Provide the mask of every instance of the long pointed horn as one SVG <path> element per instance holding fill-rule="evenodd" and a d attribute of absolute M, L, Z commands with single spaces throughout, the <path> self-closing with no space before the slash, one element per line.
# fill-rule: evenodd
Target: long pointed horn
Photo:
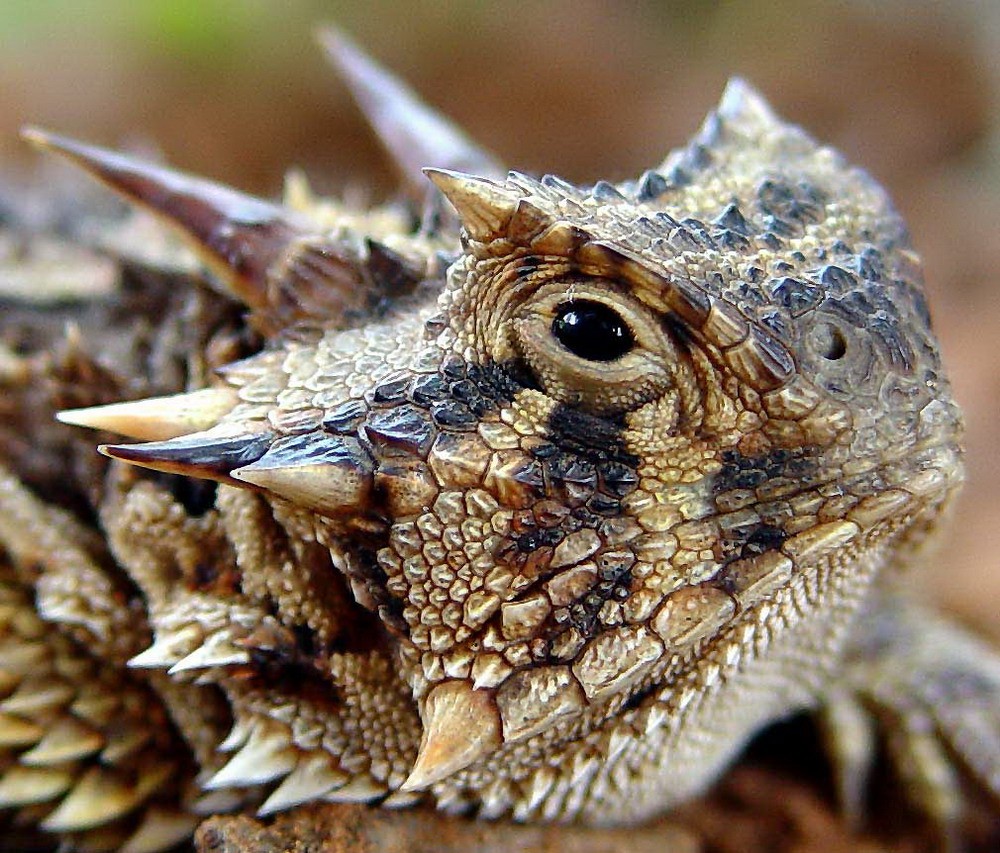
<path fill-rule="evenodd" d="M 113 432 L 142 441 L 163 441 L 209 429 L 217 424 L 239 402 L 236 390 L 228 387 L 215 387 L 182 394 L 61 411 L 55 415 L 62 423 Z"/>
<path fill-rule="evenodd" d="M 38 147 L 64 156 L 128 199 L 150 210 L 190 240 L 200 256 L 220 276 L 236 297 L 253 310 L 266 311 L 269 307 L 267 275 L 292 244 L 315 232 L 304 222 L 299 222 L 290 211 L 216 183 L 146 163 L 119 153 L 82 143 L 35 128 L 26 128 L 22 133 L 24 138 Z"/>
<path fill-rule="evenodd" d="M 275 438 L 271 433 L 235 434 L 231 427 L 227 429 L 216 429 L 161 441 L 130 445 L 101 445 L 98 449 L 104 455 L 152 470 L 241 485 L 229 475 L 235 469 L 247 466 L 263 456 Z"/>
<path fill-rule="evenodd" d="M 500 179 L 506 172 L 491 155 L 473 142 L 446 118 L 428 106 L 410 89 L 376 63 L 341 32 L 329 25 L 318 31 L 318 38 L 333 63 L 349 85 L 353 95 L 408 182 L 417 187 L 425 187 L 421 169 L 429 166 L 457 170 Z"/>

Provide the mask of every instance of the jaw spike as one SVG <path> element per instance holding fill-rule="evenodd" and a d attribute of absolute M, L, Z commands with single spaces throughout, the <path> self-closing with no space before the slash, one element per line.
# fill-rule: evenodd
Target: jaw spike
<path fill-rule="evenodd" d="M 307 223 L 297 221 L 292 213 L 277 206 L 213 182 L 145 163 L 128 156 L 52 134 L 36 128 L 25 128 L 21 135 L 35 146 L 64 156 L 131 201 L 151 211 L 191 241 L 199 255 L 224 281 L 236 297 L 255 310 L 269 309 L 268 273 L 284 255 L 289 245 L 311 232 Z"/>
<path fill-rule="evenodd" d="M 515 214 L 522 196 L 505 186 L 487 178 L 444 169 L 428 168 L 423 171 L 445 196 L 455 209 L 463 225 L 471 237 L 480 242 L 488 242 L 506 235 L 508 226 Z"/>
<path fill-rule="evenodd" d="M 57 413 L 56 417 L 61 423 L 117 433 L 140 441 L 162 441 L 209 429 L 215 426 L 224 415 L 231 411 L 238 401 L 236 390 L 226 387 L 217 387 L 188 393 L 85 408 L 66 410 Z"/>
<path fill-rule="evenodd" d="M 422 102 L 412 91 L 369 57 L 342 33 L 328 25 L 319 31 L 318 37 L 328 56 L 349 85 L 356 100 L 408 181 L 419 186 L 421 167 L 432 166 L 467 171 L 501 178 L 505 171 L 490 155 L 472 142 L 448 120 Z"/>
<path fill-rule="evenodd" d="M 420 791 L 497 750 L 502 743 L 500 718 L 491 691 L 476 690 L 469 681 L 446 681 L 435 686 L 426 697 L 422 713 L 423 733 L 417 758 L 409 776 L 400 788 L 405 792 Z"/>
<path fill-rule="evenodd" d="M 238 485 L 230 476 L 232 470 L 248 464 L 264 455 L 273 439 L 271 433 L 235 434 L 230 429 L 201 432 L 164 441 L 133 445 L 101 445 L 98 449 L 104 455 L 142 467 L 163 472 L 213 480 Z"/>

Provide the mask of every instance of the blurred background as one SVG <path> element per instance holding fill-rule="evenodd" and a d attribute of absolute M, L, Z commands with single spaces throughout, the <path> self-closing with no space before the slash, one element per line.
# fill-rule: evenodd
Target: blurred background
<path fill-rule="evenodd" d="M 587 181 L 633 177 L 687 139 L 714 103 L 729 75 L 742 74 L 768 95 L 777 110 L 840 149 L 890 188 L 926 260 L 932 309 L 959 398 L 968 411 L 969 480 L 950 539 L 925 582 L 963 619 L 1000 639 L 1000 281 L 1000 4 L 992 0 L 884 0 L 878 3 L 790 0 L 731 2 L 700 0 L 619 3 L 606 0 L 494 4 L 462 0 L 427 2 L 284 0 L 5 0 L 0 5 L 0 172 L 31 173 L 39 164 L 16 135 L 26 121 L 101 144 L 156 149 L 175 165 L 264 195 L 278 194 L 286 166 L 302 165 L 316 187 L 327 192 L 367 188 L 377 200 L 393 191 L 393 171 L 312 37 L 317 22 L 333 21 L 513 167 Z"/>

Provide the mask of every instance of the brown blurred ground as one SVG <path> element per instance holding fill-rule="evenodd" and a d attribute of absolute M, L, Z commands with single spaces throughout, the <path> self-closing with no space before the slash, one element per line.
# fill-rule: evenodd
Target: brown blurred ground
<path fill-rule="evenodd" d="M 245 2 L 129 3 L 124 0 L 92 0 L 86 3 L 40 4 L 36 19 L 0 8 L 0 162 L 17 169 L 33 163 L 14 134 L 26 120 L 105 144 L 155 142 L 174 164 L 265 194 L 277 193 L 285 166 L 302 164 L 321 190 L 372 186 L 377 197 L 392 191 L 392 174 L 341 85 L 328 70 L 309 33 L 315 21 L 332 19 L 514 167 L 582 180 L 633 177 L 689 137 L 732 73 L 744 75 L 767 94 L 777 109 L 870 170 L 894 195 L 926 260 L 932 307 L 958 397 L 967 410 L 969 479 L 950 538 L 923 583 L 965 621 L 1000 639 L 1000 282 L 1000 61 L 1000 4 L 962 0 L 867 4 L 785 0 L 774 2 L 517 3 L 498 9 L 468 0 L 406 5 L 389 2 Z M 854 849 L 852 841 L 819 833 L 824 813 L 805 793 L 802 805 L 790 795 L 778 810 L 786 821 L 805 820 L 812 846 L 791 844 L 786 849 Z M 736 780 L 737 793 L 722 794 L 723 820 L 736 821 L 740 797 L 758 789 L 781 798 L 778 783 Z M 696 826 L 715 815 L 709 803 L 690 820 Z"/>

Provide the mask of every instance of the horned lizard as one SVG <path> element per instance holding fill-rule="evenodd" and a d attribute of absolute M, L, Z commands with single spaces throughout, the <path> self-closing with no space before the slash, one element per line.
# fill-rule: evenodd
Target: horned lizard
<path fill-rule="evenodd" d="M 17 820 L 85 849 L 161 850 L 185 839 L 202 815 L 249 809 L 265 816 L 317 801 L 429 806 L 488 819 L 616 825 L 644 821 L 705 790 L 764 725 L 805 709 L 818 714 L 828 735 L 844 809 L 859 814 L 879 727 L 910 795 L 944 827 L 956 825 L 963 777 L 1000 796 L 1000 657 L 906 595 L 910 579 L 962 479 L 961 420 L 941 365 L 915 256 L 900 218 L 873 179 L 777 116 L 748 84 L 734 79 L 693 141 L 635 180 L 584 186 L 507 171 L 339 35 L 325 43 L 400 166 L 410 191 L 405 200 L 363 211 L 313 194 L 295 178 L 280 205 L 98 148 L 31 129 L 28 140 L 65 156 L 184 235 L 210 275 L 158 235 L 115 242 L 121 276 L 155 280 L 170 311 L 137 324 L 108 301 L 89 320 L 122 332 L 109 352 L 88 356 L 86 335 L 72 329 L 56 354 L 5 342 L 0 367 L 9 412 L 38 431 L 0 446 L 0 802 Z M 83 426 L 141 442 L 101 444 L 101 464 Z M 6 313 L 7 329 L 26 323 L 25 309 Z"/>

